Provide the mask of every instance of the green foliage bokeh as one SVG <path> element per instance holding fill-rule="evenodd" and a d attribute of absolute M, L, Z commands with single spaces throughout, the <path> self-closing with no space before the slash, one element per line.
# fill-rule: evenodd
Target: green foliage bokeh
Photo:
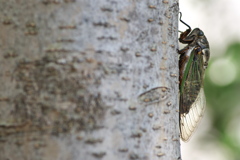
<path fill-rule="evenodd" d="M 210 113 L 211 120 L 212 126 L 208 133 L 209 136 L 204 137 L 209 141 L 217 141 L 230 151 L 235 160 L 240 159 L 240 42 L 237 42 L 230 45 L 226 51 L 225 54 L 216 58 L 212 58 L 209 64 L 208 70 L 206 71 L 206 75 L 204 85 L 207 102 L 207 106 Z M 236 78 L 229 84 L 222 86 L 215 83 L 211 80 L 211 76 L 209 70 L 214 62 L 219 58 L 225 58 L 230 57 L 232 63 L 236 66 L 237 74 Z M 221 73 L 221 70 L 217 70 L 213 71 Z"/>

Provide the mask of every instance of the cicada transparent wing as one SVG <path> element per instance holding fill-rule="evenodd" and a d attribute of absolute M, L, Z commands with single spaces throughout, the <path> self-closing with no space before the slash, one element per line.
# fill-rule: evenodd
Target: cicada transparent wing
<path fill-rule="evenodd" d="M 191 53 L 189 53 L 185 54 L 187 55 L 191 54 L 184 66 L 179 66 L 181 67 L 185 67 L 183 69 L 183 74 L 180 80 L 180 125 L 181 139 L 184 141 L 188 141 L 190 137 L 194 131 L 197 126 L 197 125 L 203 114 L 204 109 L 206 105 L 206 102 L 203 87 L 204 69 L 205 71 L 204 65 L 203 54 L 201 48 L 197 46 L 186 51 Z M 181 65 L 181 61 L 180 64 Z"/>
<path fill-rule="evenodd" d="M 206 105 L 206 102 L 204 93 L 203 88 L 201 88 L 197 98 L 196 101 L 192 104 L 191 108 L 188 113 L 186 113 L 180 114 L 180 123 L 181 139 L 184 141 L 188 141 L 198 124 L 198 123 L 203 116 L 204 109 Z"/>

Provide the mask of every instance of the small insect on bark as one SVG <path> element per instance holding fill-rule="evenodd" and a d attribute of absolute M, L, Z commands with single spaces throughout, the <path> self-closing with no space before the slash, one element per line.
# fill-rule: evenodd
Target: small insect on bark
<path fill-rule="evenodd" d="M 179 62 L 179 80 L 180 82 L 179 87 L 180 97 L 179 116 L 179 120 L 181 139 L 184 141 L 188 141 L 190 137 L 196 128 L 199 121 L 203 115 L 204 109 L 206 105 L 206 101 L 204 93 L 203 86 L 204 73 L 208 65 L 210 54 L 209 44 L 202 30 L 198 28 L 191 30 L 191 27 L 181 20 L 182 15 L 180 11 L 180 21 L 189 28 L 186 31 L 181 33 L 180 36 L 179 41 L 184 44 L 188 44 L 184 48 L 178 51 L 180 55 Z"/>

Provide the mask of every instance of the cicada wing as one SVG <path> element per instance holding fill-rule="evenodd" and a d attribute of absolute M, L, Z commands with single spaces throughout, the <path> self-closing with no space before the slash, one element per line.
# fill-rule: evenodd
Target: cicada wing
<path fill-rule="evenodd" d="M 184 141 L 188 141 L 192 134 L 195 130 L 200 120 L 203 116 L 204 110 L 206 105 L 206 101 L 203 88 L 201 88 L 197 98 L 195 101 L 191 106 L 191 108 L 188 113 L 186 113 L 180 114 L 180 125 L 181 139 Z"/>
<path fill-rule="evenodd" d="M 190 57 L 186 65 L 186 68 L 184 72 L 183 79 L 181 80 L 180 89 L 180 122 L 180 127 L 181 137 L 183 141 L 187 141 L 190 137 L 191 135 L 194 131 L 197 125 L 203 114 L 203 111 L 205 107 L 206 103 L 203 88 L 204 67 L 203 58 L 202 54 L 196 49 L 192 49 Z"/>

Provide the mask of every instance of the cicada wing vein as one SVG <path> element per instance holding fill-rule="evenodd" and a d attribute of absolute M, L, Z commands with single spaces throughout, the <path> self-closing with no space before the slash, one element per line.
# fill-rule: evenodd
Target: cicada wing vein
<path fill-rule="evenodd" d="M 180 114 L 180 123 L 181 139 L 184 141 L 188 141 L 192 134 L 196 129 L 197 126 L 203 115 L 204 110 L 206 105 L 206 101 L 203 88 L 201 88 L 197 98 L 196 101 L 192 104 L 191 108 L 188 113 Z"/>

